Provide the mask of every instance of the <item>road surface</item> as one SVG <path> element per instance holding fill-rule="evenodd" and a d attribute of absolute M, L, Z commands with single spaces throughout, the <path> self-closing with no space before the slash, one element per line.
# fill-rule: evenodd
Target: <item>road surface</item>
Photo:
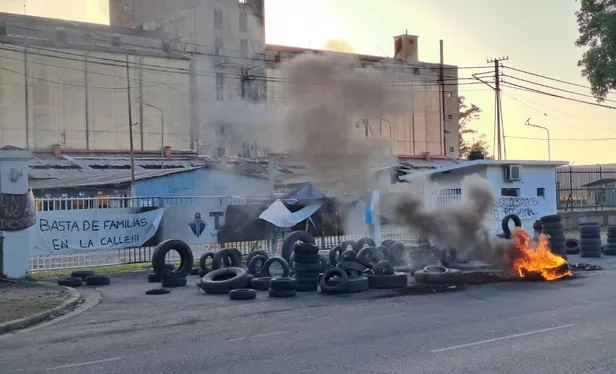
<path fill-rule="evenodd" d="M 100 288 L 104 298 L 100 304 L 80 314 L 37 329 L 0 337 L 0 366 L 3 373 L 123 374 L 180 373 L 226 374 L 265 373 L 351 373 L 355 374 L 372 373 L 487 373 L 614 373 L 616 337 L 616 299 L 615 295 L 616 269 L 584 274 L 582 278 L 567 281 L 546 283 L 508 283 L 474 286 L 463 292 L 415 296 L 384 297 L 392 292 L 375 291 L 344 297 L 325 296 L 318 293 L 302 294 L 292 299 L 269 299 L 262 290 L 255 301 L 230 302 L 225 296 L 204 295 L 193 287 L 173 290 L 170 295 L 146 296 L 142 293 L 153 285 L 145 283 L 144 276 L 128 275 L 114 278 L 111 286 Z"/>

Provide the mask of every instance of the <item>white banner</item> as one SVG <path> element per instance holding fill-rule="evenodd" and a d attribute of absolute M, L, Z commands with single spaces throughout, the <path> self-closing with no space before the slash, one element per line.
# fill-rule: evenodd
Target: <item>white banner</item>
<path fill-rule="evenodd" d="M 498 197 L 495 207 L 491 214 L 491 218 L 498 220 L 502 220 L 507 214 L 514 214 L 518 216 L 523 220 L 530 219 L 537 219 L 545 215 L 550 214 L 547 210 L 546 201 L 545 197 Z"/>
<path fill-rule="evenodd" d="M 163 234 L 163 240 L 172 239 L 180 239 L 190 245 L 205 244 L 212 244 L 217 242 L 217 232 L 224 223 L 226 206 L 204 206 L 184 207 L 167 208 L 164 215 Z"/>
<path fill-rule="evenodd" d="M 34 245 L 35 251 L 47 253 L 54 252 L 68 252 L 98 250 L 109 250 L 135 247 L 139 247 L 152 238 L 158 229 L 165 209 L 158 209 L 142 213 L 130 213 L 123 209 L 85 209 L 83 210 L 59 211 L 46 211 L 37 213 L 37 224 L 36 237 Z"/>

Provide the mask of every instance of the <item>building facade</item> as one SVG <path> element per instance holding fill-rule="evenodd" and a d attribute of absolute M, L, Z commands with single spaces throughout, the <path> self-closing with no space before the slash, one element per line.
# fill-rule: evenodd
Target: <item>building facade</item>
<path fill-rule="evenodd" d="M 131 113 L 134 151 L 160 151 L 167 146 L 177 149 L 190 149 L 194 134 L 191 133 L 189 103 L 190 59 L 171 50 L 162 34 L 140 30 L 121 29 L 83 23 L 67 22 L 35 17 L 0 13 L 0 143 L 31 149 L 50 149 L 55 145 L 74 150 L 103 150 L 130 151 L 128 86 L 131 90 Z M 129 68 L 127 77 L 127 59 Z"/>

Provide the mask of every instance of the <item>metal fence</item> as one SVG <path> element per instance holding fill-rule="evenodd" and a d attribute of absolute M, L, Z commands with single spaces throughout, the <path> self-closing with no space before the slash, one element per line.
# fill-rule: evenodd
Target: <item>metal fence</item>
<path fill-rule="evenodd" d="M 214 196 L 210 197 L 159 197 L 137 198 L 120 197 L 104 198 L 52 198 L 36 199 L 37 211 L 58 211 L 84 209 L 97 209 L 143 207 L 178 207 L 204 204 L 223 207 L 228 205 L 262 204 L 273 200 L 273 196 L 249 196 L 245 197 L 231 196 Z M 38 271 L 90 267 L 107 266 L 136 263 L 145 263 L 150 261 L 155 247 L 140 247 L 114 250 L 102 250 L 31 256 L 30 263 L 30 271 Z M 266 235 L 267 239 L 263 240 L 240 242 L 228 242 L 223 244 L 191 245 L 196 260 L 205 252 L 218 250 L 222 247 L 234 247 L 239 249 L 243 254 L 247 254 L 256 249 L 261 249 L 271 253 L 279 253 L 285 236 L 288 231 L 277 230 Z M 417 243 L 416 235 L 400 228 L 391 226 L 381 228 L 381 234 L 382 240 L 389 239 L 402 241 L 408 244 Z M 347 235 L 328 235 L 324 233 L 314 238 L 322 248 L 331 248 L 346 240 L 356 240 L 369 234 Z M 169 261 L 180 260 L 176 253 L 172 252 L 167 259 Z"/>
<path fill-rule="evenodd" d="M 616 166 L 609 165 L 597 166 L 582 167 L 572 166 L 561 167 L 557 168 L 556 175 L 557 181 L 558 211 L 605 210 L 616 209 Z"/>

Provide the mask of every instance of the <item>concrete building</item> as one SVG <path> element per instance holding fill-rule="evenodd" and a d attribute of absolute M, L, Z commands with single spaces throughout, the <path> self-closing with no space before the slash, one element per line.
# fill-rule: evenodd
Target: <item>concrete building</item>
<path fill-rule="evenodd" d="M 265 150 L 258 148 L 248 127 L 255 132 L 254 116 L 266 117 L 266 89 L 265 72 L 263 61 L 265 49 L 264 14 L 264 0 L 110 0 L 110 25 L 156 30 L 168 35 L 173 48 L 191 56 L 194 75 L 191 84 L 192 107 L 191 120 L 195 129 L 197 141 L 195 148 L 201 153 L 214 154 L 218 156 L 258 156 L 266 154 Z"/>
<path fill-rule="evenodd" d="M 361 67 L 374 68 L 375 74 L 384 69 L 394 70 L 399 81 L 398 94 L 408 98 L 409 115 L 395 116 L 385 113 L 376 113 L 367 119 L 371 135 L 381 137 L 391 143 L 391 153 L 402 158 L 425 155 L 458 158 L 459 144 L 458 67 L 451 65 L 443 65 L 443 96 L 441 90 L 441 64 L 420 62 L 418 56 L 418 36 L 404 34 L 394 37 L 394 58 L 363 55 L 356 55 Z M 284 81 L 280 79 L 284 73 L 278 68 L 283 61 L 304 53 L 320 54 L 324 52 L 319 50 L 273 45 L 266 45 L 266 52 L 268 87 L 268 110 L 275 111 L 284 104 Z"/>
<path fill-rule="evenodd" d="M 1 13 L 0 18 L 0 143 L 31 149 L 51 149 L 55 144 L 67 149 L 128 151 L 130 147 L 126 60 L 129 65 L 134 146 L 135 150 L 161 150 L 166 146 L 178 149 L 190 149 L 195 136 L 190 125 L 190 103 L 189 99 L 190 61 L 185 55 L 172 51 L 163 34 L 151 31 L 135 30 Z"/>

